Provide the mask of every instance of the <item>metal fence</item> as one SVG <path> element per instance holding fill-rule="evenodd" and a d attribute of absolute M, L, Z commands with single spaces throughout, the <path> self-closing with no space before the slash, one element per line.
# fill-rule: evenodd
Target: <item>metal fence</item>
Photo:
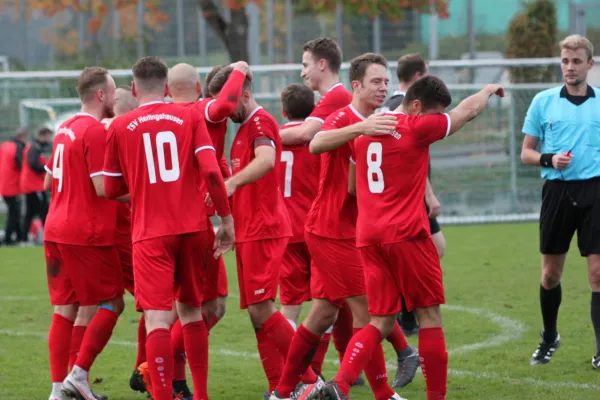
<path fill-rule="evenodd" d="M 520 160 L 521 135 L 522 121 L 533 96 L 540 91 L 558 85 L 558 83 L 505 85 L 507 96 L 503 99 L 492 99 L 487 110 L 458 134 L 432 146 L 432 184 L 443 206 L 443 223 L 465 223 L 533 220 L 538 216 L 542 183 L 539 168 L 525 167 Z M 8 97 L 8 107 L 0 108 L 5 110 L 4 122 L 13 127 L 21 125 L 34 129 L 44 124 L 54 128 L 79 108 L 74 87 L 79 71 L 49 71 L 45 72 L 26 72 L 0 73 L 0 90 L 7 88 L 0 99 Z M 482 87 L 482 83 L 470 84 L 460 83 L 466 69 L 474 68 L 476 81 L 501 82 L 506 79 L 506 67 L 513 65 L 525 66 L 556 65 L 557 59 L 522 60 L 435 61 L 431 63 L 431 72 L 445 77 L 453 97 L 453 106 Z M 282 122 L 279 94 L 286 85 L 300 81 L 300 65 L 253 66 L 255 97 L 263 106 Z M 112 70 L 112 74 L 118 83 L 129 83 L 132 72 L 128 70 Z M 347 85 L 348 64 L 343 64 L 341 80 Z M 228 147 L 236 129 L 235 124 L 230 124 Z M 600 84 L 600 76 L 592 76 L 591 84 Z M 206 67 L 198 70 L 202 77 L 209 71 Z M 389 73 L 395 82 L 393 67 Z"/>

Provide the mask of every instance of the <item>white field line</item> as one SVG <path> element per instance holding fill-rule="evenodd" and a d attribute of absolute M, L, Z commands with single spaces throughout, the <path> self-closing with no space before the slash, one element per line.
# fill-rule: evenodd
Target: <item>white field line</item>
<path fill-rule="evenodd" d="M 515 384 L 552 388 L 587 390 L 600 390 L 600 385 L 570 382 L 552 381 L 547 381 L 531 378 L 521 377 L 523 378 L 515 378 L 498 373 L 486 372 L 477 372 L 453 369 L 449 369 L 448 374 L 455 377 L 468 377 L 480 380 L 484 380 L 510 383 Z M 236 358 L 251 359 L 258 360 L 258 355 L 255 353 L 235 351 L 221 348 L 222 349 L 210 349 L 211 354 Z M 31 337 L 43 339 L 47 339 L 47 333 L 31 332 L 24 332 L 5 329 L 0 329 L 0 335 L 19 337 Z M 135 348 L 138 343 L 130 341 L 111 340 L 110 344 Z M 388 370 L 395 371 L 397 365 L 391 364 L 387 364 Z M 326 362 L 339 366 L 339 361 L 327 359 Z"/>
<path fill-rule="evenodd" d="M 483 348 L 497 346 L 507 341 L 517 339 L 522 336 L 525 331 L 525 326 L 519 322 L 484 309 L 478 309 L 446 304 L 443 309 L 451 311 L 467 312 L 490 320 L 501 327 L 501 333 L 483 342 L 466 345 L 450 350 L 448 354 L 459 354 L 479 350 Z M 448 374 L 455 377 L 468 377 L 478 379 L 549 388 L 557 388 L 587 390 L 600 390 L 600 385 L 571 382 L 565 382 L 547 381 L 525 377 L 515 378 L 502 374 L 490 372 L 476 372 L 464 370 L 449 369 Z M 209 350 L 211 354 L 237 358 L 252 359 L 258 359 L 257 353 L 235 351 L 221 348 Z M 19 337 L 33 337 L 41 339 L 47 339 L 47 333 L 18 331 L 7 329 L 0 329 L 0 335 Z M 113 340 L 109 342 L 114 345 L 130 347 L 136 347 L 138 343 L 130 341 Z M 394 371 L 396 367 L 395 363 L 386 365 L 390 371 Z M 339 365 L 339 361 L 326 359 L 326 362 Z M 0 297 L 0 301 L 5 298 Z"/>

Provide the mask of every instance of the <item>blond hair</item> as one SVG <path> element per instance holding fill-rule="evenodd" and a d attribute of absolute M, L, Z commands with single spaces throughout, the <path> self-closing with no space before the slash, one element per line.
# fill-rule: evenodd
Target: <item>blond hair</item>
<path fill-rule="evenodd" d="M 566 49 L 570 50 L 575 51 L 579 49 L 584 49 L 588 57 L 588 61 L 592 59 L 593 55 L 593 46 L 591 42 L 587 38 L 580 35 L 570 35 L 560 42 L 559 45 L 561 49 Z"/>

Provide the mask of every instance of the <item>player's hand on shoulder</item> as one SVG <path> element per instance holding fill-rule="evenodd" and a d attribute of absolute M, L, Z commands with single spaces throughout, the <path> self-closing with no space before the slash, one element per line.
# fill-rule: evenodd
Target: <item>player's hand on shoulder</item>
<path fill-rule="evenodd" d="M 490 96 L 495 95 L 499 97 L 504 97 L 505 94 L 503 86 L 498 84 L 490 84 L 486 85 L 485 89 L 489 94 Z"/>
<path fill-rule="evenodd" d="M 373 114 L 368 118 L 361 123 L 363 126 L 363 134 L 370 136 L 390 134 L 393 132 L 398 122 L 395 116 L 391 115 L 381 114 Z"/>
<path fill-rule="evenodd" d="M 218 258 L 222 255 L 233 249 L 235 241 L 234 225 L 232 216 L 230 214 L 229 216 L 221 218 L 221 224 L 216 234 L 215 242 L 213 248 L 215 250 L 214 255 L 215 258 Z"/>
<path fill-rule="evenodd" d="M 572 155 L 570 153 L 566 153 L 562 152 L 564 153 L 555 154 L 552 158 L 552 164 L 555 169 L 559 170 L 563 170 L 567 168 L 570 164 L 572 159 Z"/>

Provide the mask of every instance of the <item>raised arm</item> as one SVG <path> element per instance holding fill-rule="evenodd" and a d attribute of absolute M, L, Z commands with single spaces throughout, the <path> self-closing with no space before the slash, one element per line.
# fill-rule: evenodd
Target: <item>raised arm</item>
<path fill-rule="evenodd" d="M 485 87 L 479 92 L 463 100 L 458 106 L 448 113 L 450 117 L 451 127 L 450 125 L 449 135 L 453 134 L 459 130 L 468 122 L 475 118 L 484 111 L 487 106 L 490 97 L 495 94 L 502 98 L 504 95 L 503 89 L 500 85 L 490 84 Z"/>
<path fill-rule="evenodd" d="M 220 122 L 228 118 L 234 110 L 240 99 L 243 89 L 243 85 L 249 70 L 248 63 L 242 61 L 232 65 L 234 69 L 217 97 L 208 104 L 206 108 L 206 113 L 205 117 L 208 122 Z"/>

